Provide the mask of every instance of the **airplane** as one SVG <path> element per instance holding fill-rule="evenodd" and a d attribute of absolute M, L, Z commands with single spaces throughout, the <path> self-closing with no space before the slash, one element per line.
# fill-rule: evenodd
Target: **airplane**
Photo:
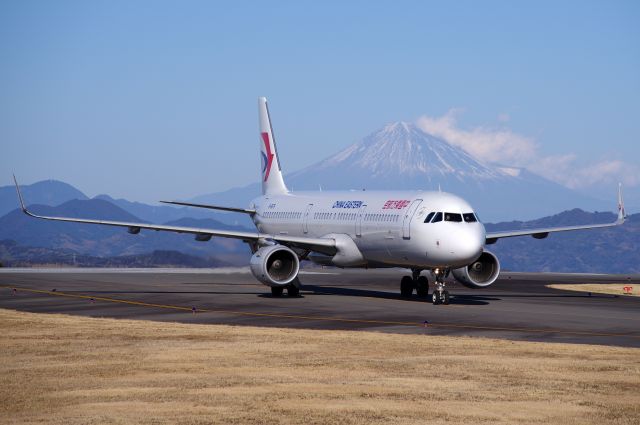
<path fill-rule="evenodd" d="M 273 296 L 282 296 L 285 288 L 288 296 L 299 296 L 301 283 L 298 277 L 301 260 L 309 260 L 317 264 L 345 268 L 385 268 L 398 267 L 410 270 L 412 275 L 402 277 L 400 284 L 401 297 L 412 297 L 415 290 L 418 297 L 429 298 L 429 280 L 422 272 L 430 272 L 434 285 L 431 299 L 434 305 L 450 303 L 450 295 L 446 288 L 446 278 L 451 274 L 456 281 L 469 288 L 486 288 L 495 282 L 500 272 L 499 259 L 485 247 L 501 239 L 528 235 L 538 239 L 546 238 L 550 233 L 617 226 L 623 224 L 626 217 L 620 184 L 618 188 L 618 219 L 610 223 L 507 231 L 487 232 L 469 203 L 454 194 L 438 191 L 371 191 L 367 190 L 299 192 L 289 191 L 285 183 L 277 150 L 266 98 L 260 96 L 258 100 L 260 154 L 262 162 L 262 195 L 252 200 L 247 209 L 176 201 L 160 201 L 169 204 L 247 214 L 255 225 L 256 231 L 237 231 L 78 218 L 43 216 L 32 213 L 27 209 L 15 176 L 14 181 L 22 211 L 29 216 L 41 219 L 124 227 L 132 234 L 139 234 L 141 230 L 164 231 L 193 234 L 197 241 L 209 241 L 213 237 L 235 238 L 248 243 L 251 249 L 250 271 L 257 280 L 270 288 Z"/>

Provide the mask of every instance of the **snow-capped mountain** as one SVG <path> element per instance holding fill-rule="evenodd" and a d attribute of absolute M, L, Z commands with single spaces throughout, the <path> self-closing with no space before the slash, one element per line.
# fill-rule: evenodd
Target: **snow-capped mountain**
<path fill-rule="evenodd" d="M 302 177 L 303 182 L 309 179 L 310 175 L 320 175 L 317 182 L 330 189 L 346 188 L 345 184 L 352 184 L 349 188 L 356 189 L 364 188 L 368 189 L 381 188 L 395 189 L 399 187 L 386 185 L 396 183 L 397 177 L 402 175 L 404 189 L 436 189 L 441 185 L 451 180 L 473 184 L 505 178 L 510 175 L 497 168 L 492 168 L 480 162 L 464 151 L 434 136 L 427 134 L 411 123 L 397 122 L 388 125 L 332 156 L 300 171 L 291 174 L 289 178 L 294 183 Z M 338 183 L 335 187 L 328 182 L 337 177 Z M 412 182 L 413 186 L 407 187 L 408 182 Z"/>
<path fill-rule="evenodd" d="M 441 177 L 453 177 L 461 180 L 470 179 L 493 179 L 503 177 L 504 173 L 497 169 L 493 169 L 482 164 L 465 152 L 436 137 L 429 135 L 412 124 L 403 122 L 397 122 L 386 126 L 340 152 L 309 168 L 324 169 L 330 169 L 335 167 L 366 170 L 367 174 L 376 177 L 392 176 L 397 175 L 400 170 L 402 174 L 425 177 L 429 180 L 439 181 Z"/>
<path fill-rule="evenodd" d="M 427 133 L 410 123 L 399 122 L 388 125 L 329 157 L 303 169 L 284 176 L 290 190 L 367 190 L 383 189 L 394 190 L 440 190 L 457 194 L 471 203 L 485 221 L 517 219 L 529 219 L 552 214 L 575 207 L 587 210 L 611 210 L 615 205 L 615 188 L 612 188 L 612 200 L 610 205 L 583 195 L 521 168 L 498 166 L 482 163 L 463 150 Z M 215 194 L 204 195 L 193 199 L 197 202 L 222 203 L 244 205 L 252 198 L 260 194 L 259 184 L 252 185 Z"/>

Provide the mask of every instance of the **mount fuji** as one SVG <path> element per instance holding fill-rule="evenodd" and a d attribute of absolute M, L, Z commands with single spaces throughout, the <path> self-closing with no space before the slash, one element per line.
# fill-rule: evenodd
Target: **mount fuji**
<path fill-rule="evenodd" d="M 498 166 L 481 162 L 463 150 L 427 133 L 410 123 L 397 122 L 389 124 L 339 152 L 310 166 L 284 176 L 290 190 L 373 190 L 377 189 L 396 190 L 440 190 L 456 194 L 469 201 L 484 221 L 496 221 L 517 219 L 524 220 L 554 214 L 567 209 L 580 208 L 587 210 L 611 210 L 614 205 L 614 187 L 610 204 L 581 194 L 521 168 Z M 194 202 L 243 205 L 260 193 L 260 185 L 256 183 L 248 186 L 196 197 Z"/>

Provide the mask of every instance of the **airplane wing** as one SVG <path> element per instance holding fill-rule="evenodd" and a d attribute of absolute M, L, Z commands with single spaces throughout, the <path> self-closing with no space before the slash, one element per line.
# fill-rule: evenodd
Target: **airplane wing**
<path fill-rule="evenodd" d="M 618 192 L 618 216 L 615 222 L 610 223 L 586 225 L 582 225 L 558 227 L 516 230 L 512 231 L 486 232 L 486 244 L 493 244 L 499 239 L 504 238 L 529 235 L 537 239 L 542 239 L 547 237 L 550 233 L 598 228 L 603 228 L 617 226 L 624 223 L 626 216 L 622 195 L 622 187 L 619 183 Z"/>
<path fill-rule="evenodd" d="M 138 234 L 142 229 L 158 231 L 166 231 L 180 233 L 194 234 L 199 241 L 207 241 L 213 237 L 221 237 L 237 239 L 247 242 L 272 241 L 285 245 L 322 253 L 328 255 L 333 255 L 337 252 L 336 247 L 335 240 L 328 238 L 316 238 L 300 237 L 285 235 L 273 235 L 257 232 L 247 232 L 223 230 L 177 226 L 159 225 L 147 223 L 140 223 L 90 219 L 47 216 L 43 216 L 32 213 L 26 207 L 18 184 L 14 175 L 14 180 L 21 208 L 24 213 L 34 218 L 57 221 L 81 223 L 95 224 L 127 228 L 129 233 L 134 234 Z"/>
<path fill-rule="evenodd" d="M 243 213 L 252 215 L 256 213 L 256 211 L 252 209 L 245 209 L 241 208 L 220 206 L 204 204 L 190 203 L 178 201 L 159 201 L 162 203 L 176 205 L 186 206 L 199 208 L 203 208 L 233 212 Z"/>

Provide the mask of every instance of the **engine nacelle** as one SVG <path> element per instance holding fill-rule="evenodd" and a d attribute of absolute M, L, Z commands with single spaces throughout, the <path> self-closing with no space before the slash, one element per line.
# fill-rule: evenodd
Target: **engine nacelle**
<path fill-rule="evenodd" d="M 299 270 L 299 260 L 297 254 L 287 247 L 280 245 L 273 245 L 260 248 L 251 258 L 250 263 L 250 268 L 253 275 L 262 283 L 268 286 L 275 287 L 279 287 L 288 285 L 297 277 Z"/>
<path fill-rule="evenodd" d="M 484 251 L 476 261 L 466 267 L 453 270 L 452 273 L 455 279 L 466 287 L 473 288 L 482 288 L 487 287 L 494 283 L 498 277 L 500 270 L 500 265 L 497 257 L 492 253 L 488 251 Z"/>

